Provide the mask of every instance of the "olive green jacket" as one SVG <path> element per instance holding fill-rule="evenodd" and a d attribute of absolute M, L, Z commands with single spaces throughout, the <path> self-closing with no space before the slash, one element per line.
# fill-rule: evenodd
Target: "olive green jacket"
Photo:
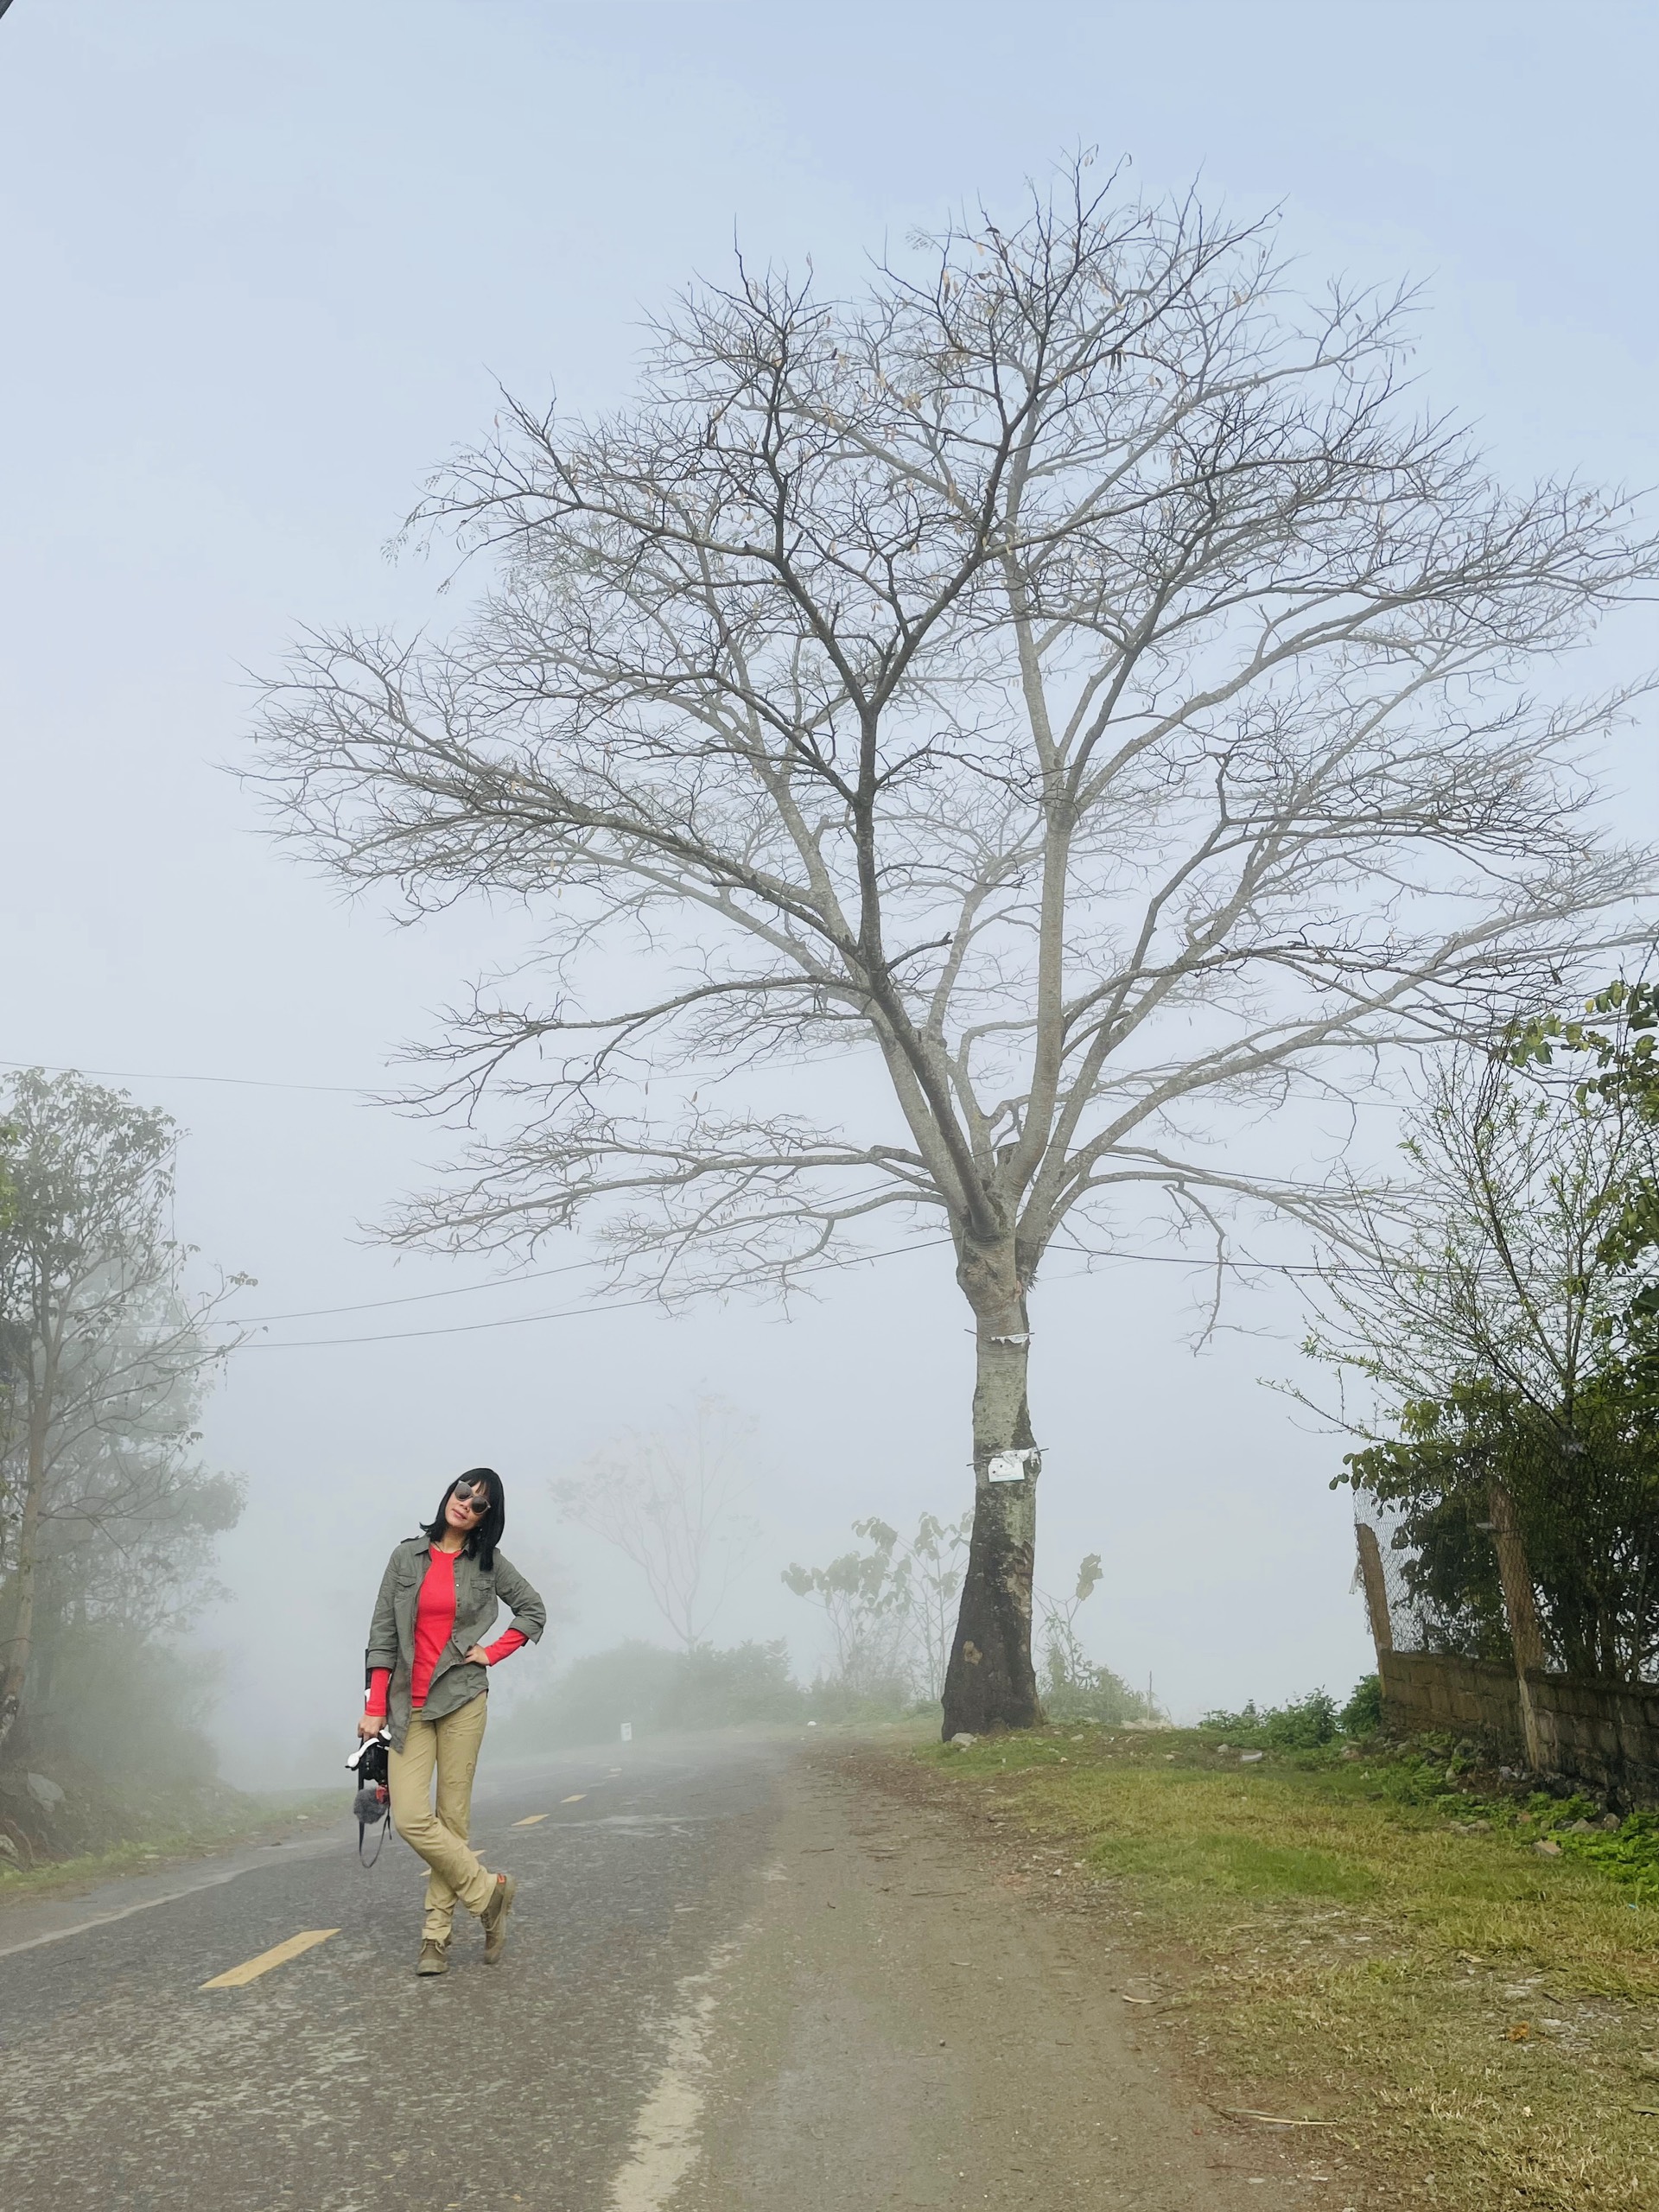
<path fill-rule="evenodd" d="M 423 1710 L 425 1717 L 435 1720 L 456 1711 L 487 1689 L 487 1667 L 464 1659 L 467 1649 L 487 1639 L 502 1603 L 511 1610 L 511 1627 L 534 1643 L 545 1627 L 545 1606 L 537 1592 L 498 1549 L 488 1571 L 464 1551 L 455 1560 L 456 1616 L 453 1633 L 439 1658 Z M 430 1541 L 423 1535 L 402 1541 L 393 1551 L 383 1577 L 374 1609 L 365 1659 L 367 1669 L 390 1669 L 388 1720 L 393 1747 L 402 1752 L 410 1721 L 414 1627 L 419 1592 L 429 1562 Z"/>

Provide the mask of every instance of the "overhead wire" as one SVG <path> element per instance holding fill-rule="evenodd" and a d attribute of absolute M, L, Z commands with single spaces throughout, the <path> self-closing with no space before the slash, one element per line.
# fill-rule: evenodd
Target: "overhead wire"
<path fill-rule="evenodd" d="M 302 1339 L 248 1339 L 238 1350 L 303 1349 L 425 1339 L 462 1333 L 477 1333 L 562 1319 L 581 1318 L 664 1304 L 659 1294 L 624 1300 L 601 1298 L 576 1306 L 429 1328 Z M 1236 1274 L 1384 1276 L 1398 1269 L 1215 1258 L 1118 1250 L 1094 1255 L 1091 1265 L 1046 1278 L 1051 1282 L 1079 1281 L 1111 1263 L 1165 1264 L 1211 1274 L 1218 1268 Z M 233 1328 L 285 1319 L 318 1318 L 493 1287 L 605 1264 L 596 1261 L 576 1262 L 493 1284 L 461 1286 L 456 1293 L 436 1292 L 416 1294 L 410 1299 L 368 1301 L 357 1305 L 238 1319 L 231 1316 L 217 1325 Z M 841 1270 L 868 1262 L 950 1245 L 947 1236 L 812 1263 L 793 1271 L 798 1274 Z"/>
<path fill-rule="evenodd" d="M 350 1096 L 368 1100 L 383 1100 L 385 1092 L 369 1087 L 292 1082 L 285 1080 L 210 1074 L 123 1071 L 50 1064 L 39 1060 L 0 1059 L 0 1068 L 20 1071 L 38 1071 L 44 1073 L 88 1076 L 105 1080 L 207 1084 L 233 1087 L 248 1087 L 287 1091 Z"/>
<path fill-rule="evenodd" d="M 492 1290 L 509 1288 L 519 1284 L 607 1265 L 606 1261 L 596 1257 L 501 1277 L 486 1282 L 456 1285 L 445 1288 L 353 1302 L 317 1309 L 298 1309 L 279 1313 L 226 1317 L 229 1325 L 246 1326 L 365 1312 Z"/>
<path fill-rule="evenodd" d="M 605 1299 L 572 1308 L 556 1309 L 469 1324 L 450 1325 L 432 1329 L 380 1332 L 349 1337 L 331 1337 L 312 1339 L 251 1339 L 237 1348 L 240 1351 L 303 1349 L 412 1340 L 512 1327 L 557 1319 L 582 1317 L 663 1304 L 658 1293 L 627 1300 Z M 793 1272 L 799 1274 L 844 1268 L 864 1262 L 938 1247 L 951 1242 L 945 1236 L 855 1255 L 845 1261 L 826 1261 L 807 1264 Z"/>

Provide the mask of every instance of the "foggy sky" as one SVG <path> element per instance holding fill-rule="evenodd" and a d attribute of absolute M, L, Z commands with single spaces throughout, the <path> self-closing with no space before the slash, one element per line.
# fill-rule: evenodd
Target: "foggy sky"
<path fill-rule="evenodd" d="M 564 6 L 407 0 L 252 7 L 17 0 L 0 26 L 5 498 L 0 513 L 0 1059 L 117 1071 L 185 1123 L 178 1227 L 210 1262 L 258 1277 L 249 1314 L 291 1314 L 486 1281 L 486 1268 L 391 1256 L 359 1236 L 445 1152 L 442 1134 L 367 1103 L 402 1039 L 427 1033 L 513 925 L 480 908 L 404 930 L 273 849 L 238 783 L 250 670 L 270 669 L 299 625 L 428 616 L 435 572 L 383 552 L 429 467 L 488 423 L 496 383 L 580 409 L 625 397 L 644 313 L 730 251 L 815 265 L 828 290 L 857 283 L 862 256 L 977 194 L 995 208 L 1079 143 L 1132 156 L 1140 189 L 1201 188 L 1238 214 L 1277 204 L 1307 273 L 1429 283 L 1421 369 L 1430 398 L 1475 416 L 1503 469 L 1655 480 L 1654 10 L 1648 7 L 1161 5 Z M 649 1423 L 701 1385 L 756 1420 L 758 1567 L 716 1633 L 790 1636 L 810 1668 L 810 1620 L 777 1570 L 843 1548 L 851 1518 L 968 1503 L 969 1319 L 938 1250 L 830 1278 L 789 1318 L 741 1303 L 679 1319 L 584 1305 L 582 1274 L 268 1327 L 212 1403 L 207 1452 L 250 1480 L 250 1510 L 222 1554 L 233 1596 L 199 1638 L 226 1670 L 226 1729 L 255 1710 L 293 1747 L 348 1728 L 372 1591 L 386 1553 L 462 1466 L 488 1461 L 510 1485 L 509 1549 L 532 1573 L 560 1560 L 578 1586 L 566 1653 L 653 1628 L 633 1577 L 555 1526 L 542 1491 L 622 1423 Z M 1059 1254 L 1033 1305 L 1033 1420 L 1045 1450 L 1039 1579 L 1058 1589 L 1087 1549 L 1107 1564 L 1082 1623 L 1094 1652 L 1189 1715 L 1206 1704 L 1349 1685 L 1371 1662 L 1351 1572 L 1349 1504 L 1325 1487 L 1341 1452 L 1260 1383 L 1296 1370 L 1300 1309 L 1282 1285 L 1236 1300 L 1228 1333 L 1196 1360 L 1188 1341 L 1200 1278 L 1169 1265 L 1115 1266 L 1086 1280 Z M 1624 827 L 1656 828 L 1652 746 L 1641 729 L 1607 763 Z M 1608 671 L 1652 652 L 1652 623 L 1628 618 L 1599 655 Z M 465 1328 L 575 1306 L 568 1318 Z"/>

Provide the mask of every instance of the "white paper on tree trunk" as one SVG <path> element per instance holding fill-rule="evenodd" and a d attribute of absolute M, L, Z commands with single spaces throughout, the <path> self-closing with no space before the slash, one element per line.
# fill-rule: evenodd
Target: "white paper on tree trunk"
<path fill-rule="evenodd" d="M 1007 1450 L 992 1453 L 988 1463 L 988 1476 L 991 1482 L 1009 1482 L 1024 1480 L 1027 1473 L 1028 1455 L 1026 1450 Z"/>

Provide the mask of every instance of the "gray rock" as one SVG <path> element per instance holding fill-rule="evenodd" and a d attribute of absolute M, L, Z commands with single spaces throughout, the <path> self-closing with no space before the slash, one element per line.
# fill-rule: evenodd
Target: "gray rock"
<path fill-rule="evenodd" d="M 16 1867 L 22 1868 L 22 1857 L 15 1843 L 10 1837 L 0 1831 L 0 1861 Z"/>
<path fill-rule="evenodd" d="M 29 1794 L 41 1808 L 50 1812 L 64 1802 L 65 1792 L 60 1786 L 48 1777 L 30 1771 L 24 1778 Z"/>
<path fill-rule="evenodd" d="M 1246 1764 L 1261 1762 L 1265 1758 L 1266 1753 L 1261 1751 L 1243 1751 L 1240 1756 L 1241 1764 Z"/>
<path fill-rule="evenodd" d="M 975 1735 L 966 1732 L 959 1732 L 948 1740 L 952 1747 L 963 1748 L 970 1747 L 977 1739 Z"/>

